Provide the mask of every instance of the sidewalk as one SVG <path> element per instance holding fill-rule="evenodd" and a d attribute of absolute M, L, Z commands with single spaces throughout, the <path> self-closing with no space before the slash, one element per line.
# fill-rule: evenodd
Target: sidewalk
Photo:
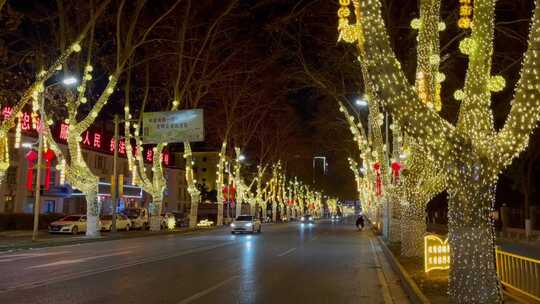
<path fill-rule="evenodd" d="M 50 234 L 45 230 L 39 230 L 37 241 L 32 241 L 32 231 L 23 230 L 7 231 L 0 231 L 0 252 L 55 246 L 67 245 L 92 242 L 132 238 L 174 234 L 181 234 L 193 231 L 201 231 L 219 229 L 215 227 L 210 228 L 182 228 L 157 232 L 147 231 L 140 231 L 118 232 L 116 234 L 109 232 L 102 232 L 99 237 L 88 237 L 83 234 L 79 235 Z"/>

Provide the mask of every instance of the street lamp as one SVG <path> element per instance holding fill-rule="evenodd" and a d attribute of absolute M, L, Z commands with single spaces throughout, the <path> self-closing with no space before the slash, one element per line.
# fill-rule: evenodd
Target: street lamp
<path fill-rule="evenodd" d="M 359 99 L 356 99 L 355 104 L 360 107 L 366 107 L 368 105 L 367 101 L 361 98 L 357 98 Z"/>
<path fill-rule="evenodd" d="M 78 83 L 78 79 L 76 77 L 72 76 L 66 76 L 66 77 L 62 79 L 62 83 L 67 86 L 70 86 L 75 84 Z"/>
<path fill-rule="evenodd" d="M 40 210 L 41 188 L 41 171 L 42 157 L 44 146 L 44 141 L 43 136 L 44 128 L 38 126 L 38 156 L 36 170 L 36 187 L 35 192 L 34 215 L 32 241 L 36 241 L 38 237 L 39 217 Z M 45 94 L 47 89 L 61 83 L 65 85 L 65 86 L 69 86 L 77 83 L 78 79 L 73 76 L 66 76 L 61 82 L 57 82 L 50 85 L 46 86 L 44 92 L 40 96 L 39 101 L 39 107 L 40 123 L 45 123 L 44 97 L 43 94 Z M 31 144 L 26 144 L 25 146 L 31 148 Z"/>

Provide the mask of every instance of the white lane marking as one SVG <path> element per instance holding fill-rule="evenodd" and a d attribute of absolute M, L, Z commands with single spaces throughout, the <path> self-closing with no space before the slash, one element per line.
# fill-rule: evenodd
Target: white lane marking
<path fill-rule="evenodd" d="M 122 264 L 83 271 L 75 273 L 61 275 L 43 280 L 25 283 L 9 287 L 0 288 L 0 294 L 15 290 L 24 290 L 33 288 L 71 280 L 90 276 L 140 265 L 178 257 L 210 250 L 234 244 L 236 242 L 227 242 L 222 244 L 194 248 L 181 252 L 177 252 L 173 254 L 156 256 L 157 257 L 144 258 Z"/>
<path fill-rule="evenodd" d="M 234 276 L 213 286 L 197 293 L 177 303 L 180 304 L 185 304 L 189 303 L 206 295 L 216 290 L 230 282 L 238 278 L 238 276 Z"/>
<path fill-rule="evenodd" d="M 382 288 L 382 292 L 384 303 L 387 304 L 393 303 L 393 301 L 391 297 L 388 285 L 386 281 L 386 279 L 382 270 L 382 267 L 379 261 L 379 259 L 375 251 L 375 247 L 371 239 L 369 239 L 372 250 L 371 251 L 373 255 L 376 267 L 377 276 Z"/>
<path fill-rule="evenodd" d="M 10 255 L 0 256 L 0 263 L 7 262 L 11 262 L 26 259 L 55 255 L 59 255 L 69 253 L 71 253 L 71 251 L 61 251 L 59 252 L 39 253 L 30 253 L 22 254 Z"/>
<path fill-rule="evenodd" d="M 128 253 L 132 253 L 132 251 L 121 251 L 123 252 L 118 252 L 107 254 L 94 256 L 83 258 L 67 260 L 64 260 L 38 265 L 25 268 L 28 269 L 42 268 L 55 266 L 71 264 L 80 263 L 92 260 L 103 258 L 116 256 L 130 254 Z"/>
<path fill-rule="evenodd" d="M 290 249 L 277 255 L 279 257 L 285 256 L 286 255 L 296 250 L 296 247 L 294 247 Z"/>

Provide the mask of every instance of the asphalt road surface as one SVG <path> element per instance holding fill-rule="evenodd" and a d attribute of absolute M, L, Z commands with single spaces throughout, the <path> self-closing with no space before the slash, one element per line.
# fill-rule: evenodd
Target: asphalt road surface
<path fill-rule="evenodd" d="M 261 234 L 247 235 L 231 235 L 228 229 L 223 229 L 179 235 L 170 235 L 99 242 L 22 251 L 0 254 L 0 303 L 172 303 L 176 304 L 195 303 L 408 303 L 395 275 L 390 269 L 373 235 L 368 231 L 357 232 L 351 222 L 338 223 L 322 220 L 310 225 L 302 225 L 298 223 L 264 225 Z"/>

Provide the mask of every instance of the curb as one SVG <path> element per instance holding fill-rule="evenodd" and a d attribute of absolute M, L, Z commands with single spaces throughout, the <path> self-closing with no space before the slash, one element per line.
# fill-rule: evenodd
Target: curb
<path fill-rule="evenodd" d="M 87 238 L 83 236 L 71 239 L 63 239 L 47 241 L 38 241 L 34 243 L 30 242 L 21 244 L 19 245 L 15 244 L 11 246 L 9 245 L 4 246 L 0 245 L 0 252 L 6 252 L 31 249 L 62 246 L 98 242 L 113 241 L 118 240 L 149 237 L 155 236 L 180 235 L 195 232 L 202 232 L 223 229 L 220 227 L 214 227 L 212 228 L 204 228 L 188 229 L 180 231 L 170 231 L 151 233 L 152 232 L 139 235 L 127 235 L 91 237 Z"/>
<path fill-rule="evenodd" d="M 412 303 L 419 304 L 429 304 L 431 303 L 428 298 L 424 295 L 416 284 L 403 267 L 394 256 L 390 250 L 380 236 L 377 236 L 377 241 L 378 239 L 381 248 L 393 270 L 397 273 L 400 279 L 400 283 Z"/>

